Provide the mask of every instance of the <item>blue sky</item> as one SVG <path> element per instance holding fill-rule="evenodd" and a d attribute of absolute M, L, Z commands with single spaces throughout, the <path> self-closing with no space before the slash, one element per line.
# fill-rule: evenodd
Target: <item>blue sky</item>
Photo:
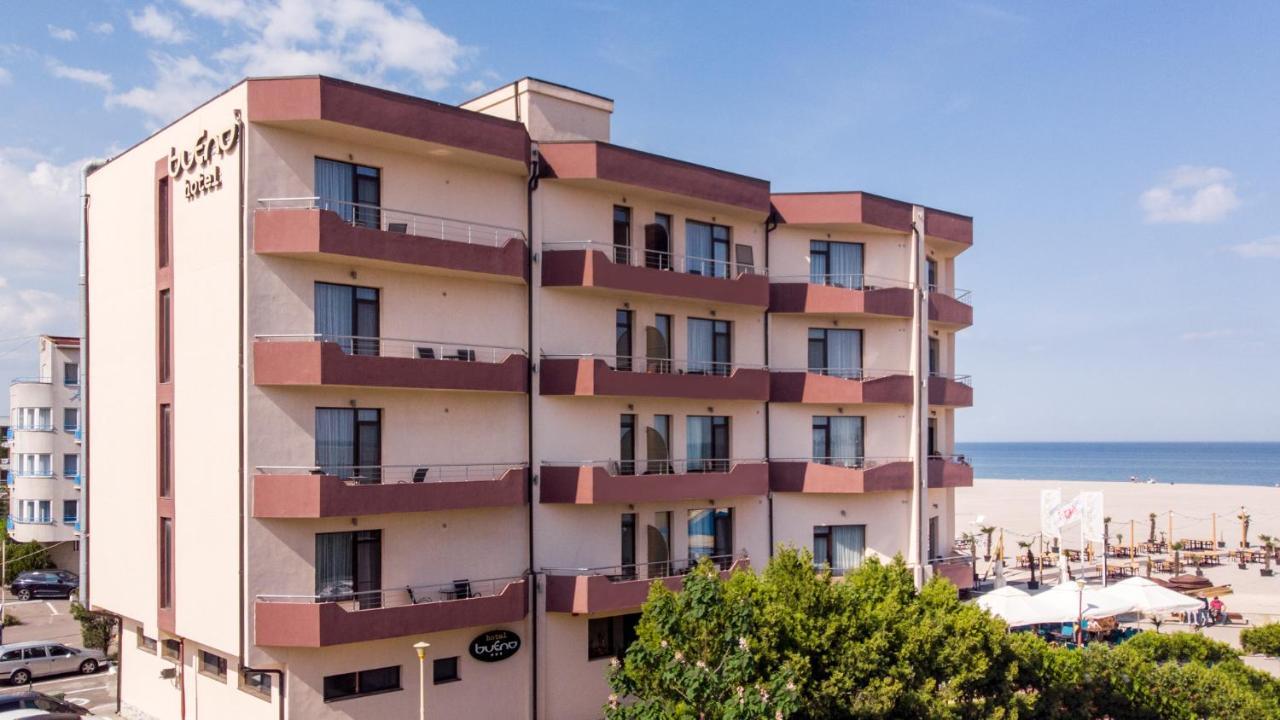
<path fill-rule="evenodd" d="M 185 0 L 169 3 L 30 3 L 8 7 L 0 41 L 0 227 L 0 378 L 34 370 L 33 333 L 75 331 L 76 177 L 83 159 L 120 150 L 243 75 L 325 72 L 454 103 L 526 74 L 613 97 L 615 142 L 769 179 L 775 190 L 859 189 L 975 215 L 975 246 L 960 259 L 961 286 L 974 290 L 976 325 L 961 334 L 959 371 L 974 374 L 977 406 L 960 412 L 960 440 L 1280 440 L 1280 295 L 1274 278 L 1280 271 L 1280 46 L 1274 39 L 1280 8 L 1273 3 L 1040 3 L 835 3 L 802 12 L 774 4 L 592 2 L 405 4 L 393 1 Z"/>

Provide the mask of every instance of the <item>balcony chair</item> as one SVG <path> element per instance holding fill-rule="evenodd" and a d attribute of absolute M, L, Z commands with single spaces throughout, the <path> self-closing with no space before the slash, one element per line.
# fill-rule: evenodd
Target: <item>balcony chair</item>
<path fill-rule="evenodd" d="M 425 482 L 429 468 L 422 467 L 415 469 L 412 478 L 412 483 L 421 483 Z"/>
<path fill-rule="evenodd" d="M 389 222 L 387 226 L 387 231 L 395 233 L 407 234 L 408 227 L 408 223 L 401 223 Z"/>

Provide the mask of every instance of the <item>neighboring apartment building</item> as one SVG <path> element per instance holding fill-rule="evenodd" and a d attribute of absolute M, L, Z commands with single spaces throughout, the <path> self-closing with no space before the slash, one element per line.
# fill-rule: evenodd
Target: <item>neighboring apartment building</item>
<path fill-rule="evenodd" d="M 971 323 L 971 309 L 953 289 L 954 257 L 972 244 L 971 219 L 861 193 L 772 196 L 768 182 L 609 144 L 612 100 L 528 78 L 456 107 L 326 78 L 247 79 L 111 161 L 88 179 L 90 604 L 123 617 L 121 699 L 136 717 L 412 718 L 420 695 L 414 642 L 428 641 L 426 703 L 430 717 L 594 718 L 606 700 L 605 666 L 627 643 L 651 580 L 674 587 L 689 564 L 708 557 L 725 570 L 763 564 L 779 542 L 805 547 L 840 572 L 868 556 L 914 555 L 939 572 L 953 540 L 953 488 L 971 483 L 972 469 L 952 456 L 955 408 L 971 404 L 969 385 L 953 374 L 955 332 Z"/>
<path fill-rule="evenodd" d="M 77 572 L 81 529 L 80 503 L 81 489 L 81 409 L 80 340 L 74 337 L 40 336 L 38 374 L 15 379 L 10 384 L 10 420 L 4 436 L 8 446 L 7 486 L 9 498 L 9 511 L 6 523 L 9 535 L 18 542 L 37 541 L 48 547 L 50 558 L 57 567 Z"/>

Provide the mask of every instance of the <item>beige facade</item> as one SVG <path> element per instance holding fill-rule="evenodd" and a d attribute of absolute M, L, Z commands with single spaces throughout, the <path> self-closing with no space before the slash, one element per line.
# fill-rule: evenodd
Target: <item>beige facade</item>
<path fill-rule="evenodd" d="M 955 378 L 954 336 L 972 316 L 953 288 L 954 257 L 972 242 L 969 219 L 857 193 L 807 198 L 772 196 L 767 182 L 608 144 L 612 100 L 528 78 L 455 108 L 328 78 L 248 79 L 114 159 L 89 177 L 88 320 L 89 603 L 124 618 L 121 702 L 133 717 L 413 717 L 423 689 L 429 716 L 593 718 L 602 714 L 607 660 L 621 652 L 651 581 L 675 586 L 687 566 L 708 557 L 726 572 L 764 564 L 778 543 L 808 548 L 839 573 L 867 557 L 909 554 L 913 492 L 922 505 L 922 567 L 951 554 L 954 489 L 973 475 L 952 453 L 955 409 L 972 401 L 967 379 Z M 910 248 L 918 232 L 935 264 L 922 288 Z M 829 273 L 815 270 L 816 242 L 838 243 Z M 815 360 L 814 331 L 831 347 Z M 412 645 L 431 643 L 421 669 Z M 912 411 L 918 394 L 928 418 Z"/>

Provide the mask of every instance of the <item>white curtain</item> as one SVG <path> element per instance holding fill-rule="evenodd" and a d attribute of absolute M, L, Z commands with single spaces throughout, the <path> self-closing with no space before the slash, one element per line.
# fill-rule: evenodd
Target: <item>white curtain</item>
<path fill-rule="evenodd" d="M 714 370 L 713 321 L 701 319 L 689 319 L 687 324 L 688 330 L 688 372 L 693 373 L 710 373 Z"/>
<path fill-rule="evenodd" d="M 860 525 L 831 526 L 831 541 L 832 545 L 831 554 L 833 571 L 843 572 L 854 569 L 862 564 L 865 552 L 865 526 Z"/>
<path fill-rule="evenodd" d="M 862 244 L 853 243 L 831 242 L 829 246 L 831 284 L 840 287 L 846 288 L 861 289 L 863 285 L 862 280 Z"/>
<path fill-rule="evenodd" d="M 345 353 L 349 354 L 353 351 L 352 337 L 355 333 L 353 322 L 353 295 L 352 288 L 348 286 L 317 282 L 315 286 L 314 331 L 324 341 L 335 342 L 340 345 Z"/>
<path fill-rule="evenodd" d="M 315 571 L 315 591 L 317 596 L 334 598 L 348 595 L 355 589 L 353 539 L 355 534 L 348 532 L 316 534 Z"/>
<path fill-rule="evenodd" d="M 704 416 L 691 416 L 686 419 L 687 426 L 686 433 L 686 454 L 689 471 L 699 471 L 709 468 L 709 463 L 701 462 L 712 458 L 711 418 Z"/>
<path fill-rule="evenodd" d="M 863 457 L 863 418 L 855 416 L 834 416 L 829 418 L 829 425 L 831 453 L 832 457 L 842 459 L 843 464 L 854 465 L 860 465 Z"/>
<path fill-rule="evenodd" d="M 712 247 L 711 239 L 712 235 L 711 227 L 707 224 L 688 221 L 686 225 L 685 238 L 686 269 L 688 273 L 709 276 L 713 276 Z"/>
<path fill-rule="evenodd" d="M 319 199 L 319 209 L 334 211 L 350 223 L 354 217 L 353 206 L 354 166 L 350 164 L 326 159 L 315 158 L 315 194 Z"/>
<path fill-rule="evenodd" d="M 859 378 L 861 374 L 862 363 L 861 356 L 861 330 L 828 330 L 826 338 L 827 344 L 827 360 L 828 374 L 833 376 L 849 378 Z"/>
<path fill-rule="evenodd" d="M 338 408 L 317 408 L 315 418 L 316 463 L 326 474 L 347 477 L 353 474 L 354 454 L 354 410 Z"/>

